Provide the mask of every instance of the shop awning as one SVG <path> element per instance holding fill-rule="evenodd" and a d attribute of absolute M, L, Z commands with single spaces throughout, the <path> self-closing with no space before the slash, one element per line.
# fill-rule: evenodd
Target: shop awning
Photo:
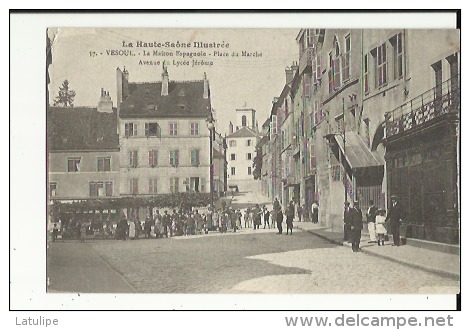
<path fill-rule="evenodd" d="M 384 161 L 380 155 L 376 152 L 370 150 L 367 146 L 356 133 L 351 131 L 346 131 L 346 143 L 345 150 L 343 150 L 343 137 L 340 135 L 336 135 L 334 136 L 337 143 L 351 168 L 355 169 L 373 167 L 383 167 Z"/>

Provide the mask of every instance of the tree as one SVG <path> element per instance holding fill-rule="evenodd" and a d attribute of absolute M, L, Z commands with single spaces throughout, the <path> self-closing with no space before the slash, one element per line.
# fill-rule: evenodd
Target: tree
<path fill-rule="evenodd" d="M 253 176 L 255 180 L 259 180 L 261 179 L 262 171 L 262 151 L 261 147 L 256 146 L 256 155 L 253 160 Z"/>
<path fill-rule="evenodd" d="M 58 96 L 54 99 L 54 106 L 71 107 L 73 107 L 73 104 L 74 98 L 76 94 L 74 90 L 69 89 L 69 83 L 67 79 L 66 79 L 59 88 Z"/>

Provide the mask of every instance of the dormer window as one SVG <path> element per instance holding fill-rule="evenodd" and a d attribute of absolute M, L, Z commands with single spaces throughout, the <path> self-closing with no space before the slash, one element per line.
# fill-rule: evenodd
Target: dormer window
<path fill-rule="evenodd" d="M 185 105 L 181 104 L 179 104 L 178 107 L 178 109 L 184 111 L 185 109 Z"/>
<path fill-rule="evenodd" d="M 185 95 L 185 94 L 184 90 L 181 90 L 178 95 L 181 97 L 184 97 Z"/>

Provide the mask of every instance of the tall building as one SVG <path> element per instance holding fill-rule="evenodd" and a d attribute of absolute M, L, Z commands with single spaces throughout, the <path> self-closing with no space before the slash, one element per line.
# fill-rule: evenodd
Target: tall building
<path fill-rule="evenodd" d="M 270 131 L 268 145 L 272 146 L 271 177 L 271 189 L 274 197 L 295 200 L 310 206 L 315 199 L 320 205 L 320 223 L 337 231 L 343 231 L 343 205 L 345 201 L 358 201 L 363 210 L 367 209 L 370 199 L 379 207 L 386 208 L 390 205 L 390 195 L 397 195 L 405 210 L 403 232 L 407 237 L 449 243 L 458 243 L 459 229 L 458 181 L 460 90 L 460 38 L 458 30 L 402 30 L 301 29 L 297 37 L 299 48 L 299 65 L 286 69 L 286 85 L 274 103 L 270 118 Z"/>
<path fill-rule="evenodd" d="M 226 138 L 227 142 L 228 182 L 228 188 L 233 189 L 237 189 L 242 191 L 253 190 L 254 179 L 253 174 L 253 161 L 256 155 L 256 146 L 260 137 L 257 128 L 255 110 L 247 108 L 245 107 L 240 109 L 236 109 L 236 116 L 237 120 L 234 132 L 234 126 L 230 121 L 229 130 L 230 134 Z"/>
<path fill-rule="evenodd" d="M 120 192 L 121 196 L 144 196 L 169 193 L 188 192 L 210 192 L 210 154 L 210 134 L 208 123 L 212 117 L 209 82 L 205 75 L 203 80 L 185 81 L 170 81 L 167 68 L 163 67 L 160 82 L 129 82 L 129 72 L 117 69 L 117 87 L 120 141 L 121 151 L 120 173 L 121 179 Z M 146 216 L 142 213 L 139 217 Z"/>

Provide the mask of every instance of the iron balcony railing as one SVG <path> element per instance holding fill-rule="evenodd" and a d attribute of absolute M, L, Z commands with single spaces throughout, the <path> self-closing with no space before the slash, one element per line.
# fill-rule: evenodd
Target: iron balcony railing
<path fill-rule="evenodd" d="M 386 136 L 389 137 L 411 129 L 431 120 L 447 113 L 460 111 L 460 95 L 459 76 L 455 76 L 441 84 L 427 91 L 390 112 L 386 113 Z"/>

